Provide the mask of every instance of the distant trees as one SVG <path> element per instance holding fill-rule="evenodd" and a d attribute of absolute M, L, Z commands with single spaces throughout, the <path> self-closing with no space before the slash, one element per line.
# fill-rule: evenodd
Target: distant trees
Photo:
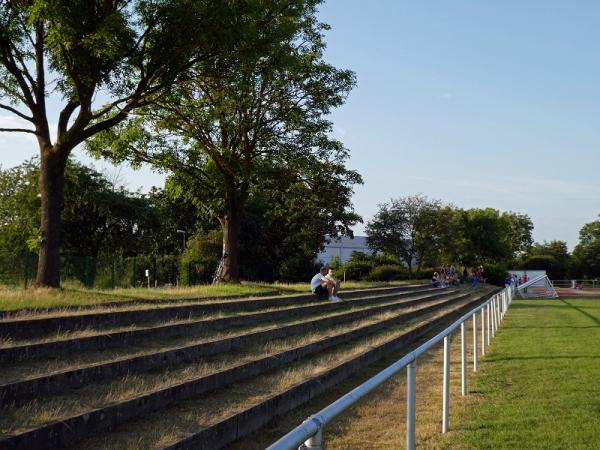
<path fill-rule="evenodd" d="M 411 275 L 415 264 L 420 268 L 424 261 L 435 259 L 439 251 L 439 244 L 443 241 L 445 228 L 443 223 L 439 221 L 442 209 L 441 202 L 436 200 L 428 200 L 425 196 L 418 195 L 408 197 L 393 199 L 388 203 L 379 205 L 379 210 L 374 217 L 366 226 L 366 233 L 369 246 L 373 249 L 393 256 L 406 265 Z"/>
<path fill-rule="evenodd" d="M 389 203 L 380 205 L 379 210 L 372 221 L 367 223 L 366 231 L 369 243 L 374 249 L 395 257 L 406 265 L 410 273 L 415 263 L 419 271 L 422 266 L 434 266 L 440 264 L 459 263 L 468 266 L 512 261 L 524 253 L 531 246 L 533 224 L 528 216 L 511 212 L 503 213 L 493 209 L 459 209 L 451 205 L 444 205 L 440 200 L 430 200 L 425 197 L 419 195 L 393 199 Z"/>
<path fill-rule="evenodd" d="M 526 269 L 538 269 L 545 270 L 551 279 L 565 279 L 571 270 L 571 256 L 568 250 L 567 243 L 563 241 L 556 240 L 550 242 L 536 243 L 531 246 L 523 257 L 522 267 Z"/>
<path fill-rule="evenodd" d="M 576 272 L 579 276 L 596 277 L 600 276 L 600 219 L 584 225 L 580 231 L 579 236 L 579 242 L 575 248 L 572 255 L 573 263 L 573 272 Z"/>

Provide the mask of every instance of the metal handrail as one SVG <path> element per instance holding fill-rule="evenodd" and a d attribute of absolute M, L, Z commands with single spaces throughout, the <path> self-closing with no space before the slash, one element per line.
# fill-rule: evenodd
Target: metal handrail
<path fill-rule="evenodd" d="M 309 450 L 322 450 L 323 446 L 322 430 L 324 426 L 390 378 L 406 367 L 407 371 L 407 449 L 415 450 L 416 388 L 416 363 L 419 357 L 439 343 L 444 342 L 444 362 L 442 424 L 442 433 L 448 432 L 449 417 L 450 335 L 461 327 L 462 396 L 467 396 L 466 321 L 473 318 L 473 370 L 477 371 L 477 313 L 481 312 L 482 325 L 481 330 L 481 353 L 485 356 L 485 349 L 495 335 L 498 327 L 512 301 L 513 287 L 509 286 L 492 296 L 485 302 L 464 315 L 444 330 L 379 373 L 307 419 L 300 425 L 267 448 L 267 450 L 290 450 L 298 448 Z"/>

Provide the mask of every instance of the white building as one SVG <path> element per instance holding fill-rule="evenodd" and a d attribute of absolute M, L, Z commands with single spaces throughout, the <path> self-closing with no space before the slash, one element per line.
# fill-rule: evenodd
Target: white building
<path fill-rule="evenodd" d="M 334 240 L 329 238 L 330 242 L 326 244 L 324 250 L 316 256 L 317 261 L 323 264 L 329 263 L 333 257 L 338 257 L 343 263 L 349 260 L 353 252 L 357 251 L 365 253 L 369 255 L 375 253 L 368 247 L 366 236 L 355 236 L 352 238 L 344 236 L 339 239 Z"/>

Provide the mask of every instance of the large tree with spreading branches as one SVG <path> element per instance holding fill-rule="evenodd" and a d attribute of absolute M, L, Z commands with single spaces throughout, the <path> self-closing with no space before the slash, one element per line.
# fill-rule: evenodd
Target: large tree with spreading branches
<path fill-rule="evenodd" d="M 274 169 L 278 167 L 288 176 L 309 187 L 324 170 L 331 179 L 344 185 L 362 182 L 358 174 L 345 168 L 348 152 L 339 141 L 331 137 L 332 125 L 327 116 L 333 108 L 340 106 L 355 83 L 353 72 L 336 68 L 324 61 L 323 31 L 328 27 L 316 19 L 318 0 L 290 0 L 279 2 L 265 2 L 251 14 L 247 14 L 239 24 L 244 36 L 231 51 L 216 58 L 212 73 L 196 66 L 188 71 L 187 80 L 172 86 L 168 95 L 163 96 L 153 108 L 141 110 L 136 119 L 100 135 L 90 146 L 93 151 L 116 159 L 150 163 L 173 172 L 182 191 L 219 221 L 223 232 L 222 262 L 215 280 L 235 282 L 239 280 L 238 244 L 243 207 L 252 191 L 261 186 L 268 190 Z M 336 198 L 323 198 L 322 202 L 336 202 Z"/>
<path fill-rule="evenodd" d="M 40 154 L 39 190 L 41 197 L 41 243 L 36 282 L 38 286 L 59 287 L 60 216 L 63 199 L 65 165 L 73 149 L 91 137 L 122 122 L 137 108 L 148 106 L 187 69 L 193 66 L 201 73 L 201 62 L 206 61 L 218 52 L 217 46 L 230 46 L 235 38 L 236 18 L 243 14 L 235 15 L 236 2 L 197 0 L 5 0 L 0 3 L 0 109 L 13 115 L 22 125 L 0 128 L 0 132 L 27 133 L 35 136 Z"/>

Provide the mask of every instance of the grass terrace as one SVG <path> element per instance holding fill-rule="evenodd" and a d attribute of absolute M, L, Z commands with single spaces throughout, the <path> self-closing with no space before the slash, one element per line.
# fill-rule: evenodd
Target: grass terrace
<path fill-rule="evenodd" d="M 238 284 L 201 285 L 190 287 L 137 288 L 127 288 L 104 290 L 84 288 L 76 284 L 65 283 L 61 289 L 38 289 L 32 288 L 26 289 L 10 286 L 0 286 L 0 311 L 11 311 L 56 308 L 66 308 L 99 305 L 137 300 L 159 302 L 165 300 L 182 299 L 202 299 L 237 296 L 253 296 L 304 293 L 309 293 L 308 282 L 304 283 L 285 284 L 281 283 L 257 283 L 245 282 Z M 409 284 L 421 284 L 427 282 L 423 280 L 407 280 L 405 281 L 382 282 L 350 281 L 342 284 L 345 290 Z"/>

